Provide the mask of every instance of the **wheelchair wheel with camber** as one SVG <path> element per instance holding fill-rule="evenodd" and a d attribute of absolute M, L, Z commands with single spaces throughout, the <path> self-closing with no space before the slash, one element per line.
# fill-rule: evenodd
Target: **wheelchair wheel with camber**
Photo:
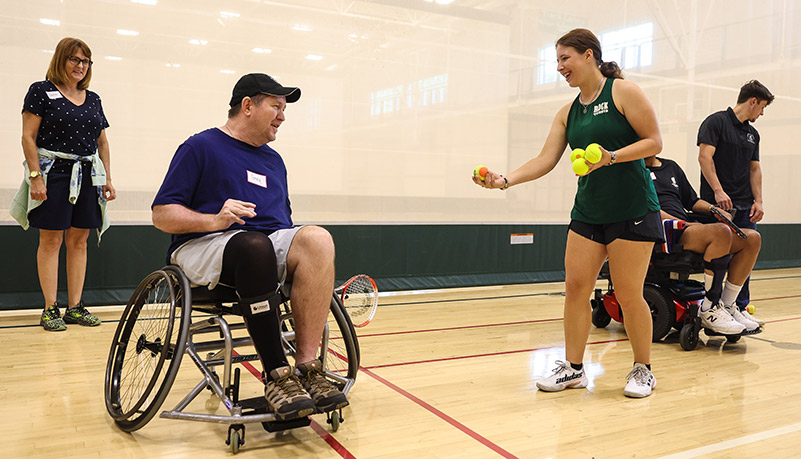
<path fill-rule="evenodd" d="M 120 429 L 131 432 L 143 427 L 159 410 L 173 383 L 183 355 L 191 318 L 191 308 L 188 282 L 181 272 L 171 265 L 150 274 L 138 286 L 122 315 L 113 339 L 106 368 L 105 389 L 105 398 L 107 410 Z"/>

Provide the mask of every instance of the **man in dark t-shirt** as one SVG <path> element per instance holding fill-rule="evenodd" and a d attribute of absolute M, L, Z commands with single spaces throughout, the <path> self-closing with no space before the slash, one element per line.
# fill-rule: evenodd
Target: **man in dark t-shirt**
<path fill-rule="evenodd" d="M 752 229 L 743 229 L 749 238 L 744 240 L 732 234 L 731 230 L 723 223 L 704 224 L 689 222 L 684 230 L 675 234 L 677 241 L 687 250 L 703 254 L 705 265 L 704 274 L 707 293 L 701 305 L 700 315 L 703 326 L 723 334 L 736 334 L 757 329 L 762 323 L 745 312 L 741 312 L 734 302 L 743 283 L 751 273 L 761 246 L 761 238 L 759 233 Z M 658 197 L 663 219 L 688 220 L 687 210 L 700 214 L 709 214 L 714 205 L 698 197 L 679 165 L 672 160 L 655 157 L 645 158 L 645 163 L 649 171 Z M 719 298 L 715 298 L 712 289 L 716 264 L 715 260 L 728 255 L 732 255 L 729 263 L 726 284 Z"/>
<path fill-rule="evenodd" d="M 709 202 L 716 203 L 719 207 L 732 213 L 734 223 L 743 228 L 756 229 L 756 223 L 763 219 L 762 174 L 759 158 L 759 133 L 752 125 L 764 112 L 765 107 L 773 101 L 774 97 L 766 87 L 755 79 L 742 86 L 735 107 L 714 113 L 705 119 L 699 128 L 697 141 L 701 171 L 701 198 Z M 741 310 L 745 309 L 751 298 L 747 279 L 736 301 Z"/>
<path fill-rule="evenodd" d="M 152 206 L 154 226 L 173 235 L 167 261 L 180 266 L 192 284 L 213 288 L 219 284 L 235 288 L 244 311 L 245 324 L 265 370 L 265 397 L 272 412 L 282 421 L 306 416 L 316 411 L 329 412 L 349 405 L 344 393 L 324 376 L 318 350 L 328 314 L 334 286 L 334 244 L 330 233 L 318 226 L 293 227 L 287 182 L 287 172 L 281 156 L 266 144 L 275 140 L 287 106 L 300 98 L 300 89 L 282 86 L 267 74 L 256 73 L 243 76 L 234 87 L 227 122 L 220 127 L 208 129 L 189 138 L 178 148 Z M 278 288 L 291 298 L 295 336 L 294 366 L 289 364 L 282 345 L 279 313 L 275 300 Z"/>

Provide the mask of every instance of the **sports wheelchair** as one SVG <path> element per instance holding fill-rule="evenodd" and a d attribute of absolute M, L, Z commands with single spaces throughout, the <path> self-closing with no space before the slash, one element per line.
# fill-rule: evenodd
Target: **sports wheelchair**
<path fill-rule="evenodd" d="M 736 343 L 742 335 L 761 333 L 761 329 L 734 335 L 723 335 L 706 328 L 702 328 L 699 313 L 700 305 L 706 294 L 704 284 L 688 277 L 704 272 L 704 262 L 702 254 L 684 250 L 678 242 L 674 242 L 674 230 L 683 229 L 686 222 L 679 220 L 663 220 L 666 242 L 654 246 L 643 289 L 643 296 L 650 309 L 653 321 L 653 342 L 662 341 L 674 328 L 679 331 L 679 342 L 682 348 L 687 351 L 694 350 L 697 346 L 701 329 L 708 336 L 725 336 L 728 342 Z M 623 314 L 615 295 L 607 262 L 600 272 L 601 278 L 608 280 L 607 292 L 603 293 L 601 289 L 596 289 L 591 300 L 592 310 L 592 324 L 599 328 L 604 328 L 614 319 L 619 322 L 623 322 Z"/>
<path fill-rule="evenodd" d="M 240 371 L 238 367 L 232 373 L 232 364 L 259 360 L 256 354 L 240 355 L 233 349 L 252 344 L 250 337 L 232 337 L 232 330 L 245 329 L 244 323 L 229 324 L 224 315 L 242 315 L 238 296 L 233 288 L 221 286 L 209 291 L 206 287 L 191 288 L 188 279 L 178 266 L 169 265 L 150 274 L 139 284 L 122 314 L 112 342 L 105 374 L 105 400 L 107 411 L 122 431 L 133 432 L 145 426 L 161 407 L 176 377 L 184 354 L 188 354 L 202 374 L 202 379 L 172 410 L 160 412 L 162 418 L 229 424 L 226 443 L 235 455 L 244 441 L 245 423 L 261 422 L 264 429 L 271 432 L 306 426 L 312 422 L 308 417 L 280 422 L 268 409 L 266 399 L 262 396 L 243 400 L 239 399 Z M 331 300 L 330 312 L 319 350 L 325 376 L 334 383 L 347 395 L 354 383 L 359 366 L 359 347 L 354 327 L 339 297 L 335 293 Z M 290 301 L 282 296 L 275 306 L 279 307 L 283 346 L 287 356 L 295 357 L 295 334 Z M 211 390 L 227 408 L 229 415 L 185 412 L 186 407 L 205 389 Z M 341 410 L 327 413 L 327 421 L 335 432 L 344 419 Z M 198 342 L 195 337 L 205 334 L 217 334 L 219 338 Z M 222 365 L 222 379 L 214 368 Z"/>

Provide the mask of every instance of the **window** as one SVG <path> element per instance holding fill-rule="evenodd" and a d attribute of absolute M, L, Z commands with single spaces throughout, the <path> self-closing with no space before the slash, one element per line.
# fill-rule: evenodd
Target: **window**
<path fill-rule="evenodd" d="M 370 116 L 377 116 L 412 108 L 416 106 L 427 106 L 444 103 L 447 94 L 448 74 L 443 74 L 419 80 L 414 82 L 372 92 L 370 96 L 371 109 Z"/>
<path fill-rule="evenodd" d="M 604 33 L 601 37 L 601 42 L 604 61 L 616 61 L 621 68 L 625 69 L 648 66 L 652 65 L 653 59 L 653 23 L 646 23 L 639 25 L 625 28 Z"/>

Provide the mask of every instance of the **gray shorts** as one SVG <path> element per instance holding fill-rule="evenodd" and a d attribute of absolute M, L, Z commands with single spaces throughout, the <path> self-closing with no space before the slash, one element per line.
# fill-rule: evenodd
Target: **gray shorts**
<path fill-rule="evenodd" d="M 244 230 L 232 230 L 224 232 L 206 235 L 189 241 L 183 244 L 173 252 L 170 262 L 181 267 L 189 280 L 192 287 L 207 286 L 211 290 L 218 285 L 223 262 L 224 249 L 231 237 Z M 287 256 L 293 240 L 296 234 L 303 226 L 291 228 L 278 230 L 269 235 L 276 255 L 279 281 L 280 287 L 287 296 L 292 283 L 287 281 Z"/>

